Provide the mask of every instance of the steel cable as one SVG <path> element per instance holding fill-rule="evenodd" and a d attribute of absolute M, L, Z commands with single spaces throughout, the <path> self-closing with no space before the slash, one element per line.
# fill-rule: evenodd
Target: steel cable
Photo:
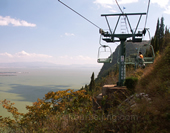
<path fill-rule="evenodd" d="M 146 26 L 148 15 L 150 4 L 150 0 L 148 2 L 147 12 L 146 17 L 144 29 Z"/>
<path fill-rule="evenodd" d="M 101 28 L 92 22 L 82 15 L 67 5 L 59 0 L 58 0 L 59 2 L 74 12 L 83 18 L 87 21 L 89 22 L 96 27 L 100 29 L 101 29 Z"/>

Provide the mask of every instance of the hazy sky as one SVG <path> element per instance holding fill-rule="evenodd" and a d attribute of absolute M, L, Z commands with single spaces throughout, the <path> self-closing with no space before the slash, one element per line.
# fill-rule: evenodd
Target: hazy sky
<path fill-rule="evenodd" d="M 33 62 L 37 61 L 50 62 L 58 64 L 97 64 L 97 57 L 99 45 L 99 29 L 94 26 L 70 10 L 64 6 L 57 0 L 0 0 L 0 62 Z M 107 14 L 120 13 L 120 11 L 116 4 L 115 0 L 60 0 L 78 12 L 103 29 L 108 29 L 106 21 L 104 17 L 101 17 L 101 14 Z M 163 16 L 165 19 L 165 25 L 170 26 L 170 0 L 151 0 L 147 23 L 146 27 L 150 28 L 151 35 L 153 36 L 156 28 L 157 19 Z M 125 13 L 146 12 L 147 8 L 148 0 L 117 0 L 122 8 L 125 7 L 124 11 Z M 129 18 L 132 24 L 132 27 L 135 28 L 139 16 Z M 110 17 L 109 20 L 112 29 L 114 29 L 117 17 Z M 141 30 L 144 26 L 145 16 L 143 16 L 139 27 Z M 113 52 L 118 44 L 110 44 Z M 121 27 L 119 24 L 118 27 L 117 32 L 121 32 Z"/>

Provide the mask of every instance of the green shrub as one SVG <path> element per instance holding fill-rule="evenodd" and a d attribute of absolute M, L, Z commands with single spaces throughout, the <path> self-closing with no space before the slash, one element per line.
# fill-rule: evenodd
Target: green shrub
<path fill-rule="evenodd" d="M 128 77 L 130 78 L 126 78 L 125 81 L 124 85 L 126 86 L 129 91 L 133 94 L 135 91 L 135 87 L 138 81 L 138 78 L 134 77 Z"/>

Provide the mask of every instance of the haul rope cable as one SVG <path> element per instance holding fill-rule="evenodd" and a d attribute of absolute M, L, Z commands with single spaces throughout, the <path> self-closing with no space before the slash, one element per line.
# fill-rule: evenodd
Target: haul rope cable
<path fill-rule="evenodd" d="M 101 29 L 101 28 L 89 20 L 79 13 L 64 3 L 59 0 L 58 0 L 59 2 L 74 12 L 83 18 L 87 21 L 89 22 L 96 27 L 100 29 Z"/>
<path fill-rule="evenodd" d="M 122 13 L 123 15 L 124 13 L 118 3 L 117 0 L 115 0 L 117 5 Z"/>
<path fill-rule="evenodd" d="M 150 4 L 150 0 L 148 2 L 147 12 L 146 17 L 145 24 L 144 28 L 146 28 L 146 26 L 148 15 Z"/>

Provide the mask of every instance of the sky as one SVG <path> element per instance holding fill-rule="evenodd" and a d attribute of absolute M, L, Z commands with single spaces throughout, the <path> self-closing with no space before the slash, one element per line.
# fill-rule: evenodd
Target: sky
<path fill-rule="evenodd" d="M 98 65 L 102 65 L 97 63 L 98 51 L 99 46 L 100 48 L 99 40 L 100 38 L 99 29 L 66 7 L 57 0 L 0 0 L 0 63 L 21 62 L 46 62 L 65 65 L 76 64 L 82 64 L 86 65 L 89 64 Z M 114 14 L 121 13 L 117 5 L 116 4 L 115 0 L 60 0 L 72 8 L 92 22 L 99 27 L 107 31 L 108 27 L 105 18 L 100 16 L 103 14 Z M 150 5 L 146 27 L 150 29 L 151 36 L 154 35 L 158 18 L 164 17 L 164 22 L 166 26 L 170 27 L 170 0 L 151 0 Z M 148 0 L 117 0 L 120 6 L 125 13 L 134 13 L 147 12 Z M 129 18 L 132 26 L 134 29 L 140 16 L 134 16 Z M 117 19 L 117 17 L 109 17 L 108 19 L 112 30 L 114 29 Z M 139 26 L 139 30 L 144 28 L 146 16 L 142 16 L 141 22 Z M 119 43 L 110 43 L 108 44 L 112 49 L 113 52 Z M 122 32 L 121 28 L 121 24 L 119 24 L 116 33 Z"/>

